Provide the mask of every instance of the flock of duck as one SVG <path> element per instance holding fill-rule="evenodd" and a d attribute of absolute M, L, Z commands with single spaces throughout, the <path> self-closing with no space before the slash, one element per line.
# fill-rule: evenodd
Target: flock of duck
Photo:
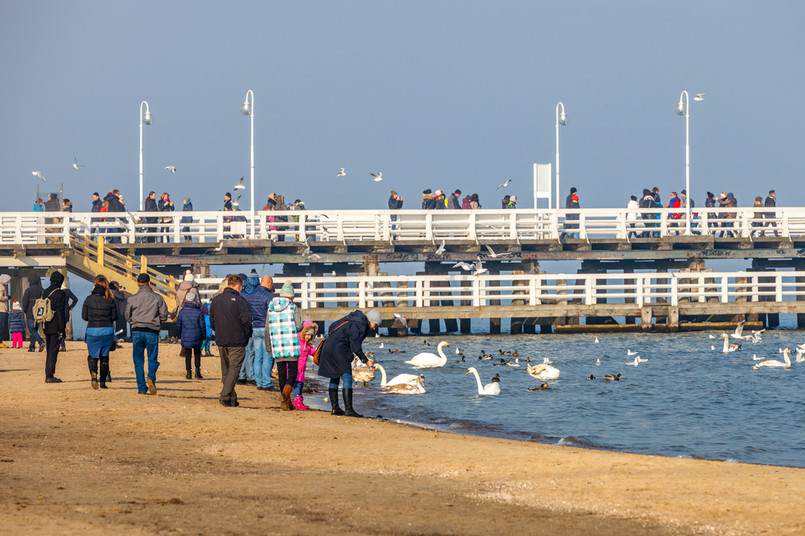
<path fill-rule="evenodd" d="M 745 321 L 741 321 L 733 333 L 729 333 L 723 332 L 718 335 L 710 334 L 709 337 L 713 339 L 723 338 L 723 345 L 720 352 L 727 354 L 739 351 L 743 349 L 743 342 L 751 343 L 757 345 L 762 344 L 762 335 L 765 329 L 754 331 L 746 336 L 743 332 Z M 805 343 L 799 345 L 793 350 L 790 348 L 781 348 L 777 351 L 783 354 L 783 360 L 775 360 L 753 354 L 752 359 L 757 362 L 753 366 L 754 371 L 760 368 L 778 368 L 789 369 L 792 363 L 790 357 L 790 353 L 795 353 L 795 363 L 805 363 Z M 711 345 L 711 350 L 717 350 L 716 345 Z M 736 342 L 730 342 L 731 338 L 736 340 Z"/>

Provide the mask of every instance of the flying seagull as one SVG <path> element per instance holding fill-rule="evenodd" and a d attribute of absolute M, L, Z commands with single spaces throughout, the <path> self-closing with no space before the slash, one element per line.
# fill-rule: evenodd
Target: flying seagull
<path fill-rule="evenodd" d="M 165 169 L 172 173 L 175 173 L 177 169 L 175 166 L 169 165 L 170 166 L 165 166 Z"/>
<path fill-rule="evenodd" d="M 695 95 L 693 100 L 696 101 L 703 101 L 705 97 L 706 94 L 704 93 L 699 93 Z"/>
<path fill-rule="evenodd" d="M 39 177 L 43 182 L 46 182 L 46 180 L 41 171 L 32 171 L 32 175 Z"/>
<path fill-rule="evenodd" d="M 239 206 L 239 202 L 242 196 L 242 194 L 240 194 L 235 200 L 233 204 Z"/>
<path fill-rule="evenodd" d="M 75 154 L 74 152 L 74 164 L 73 162 L 72 167 L 74 170 L 78 170 L 80 166 L 81 167 L 86 167 L 86 166 L 77 162 L 77 158 Z"/>
<path fill-rule="evenodd" d="M 497 253 L 488 245 L 485 246 L 489 252 L 489 256 L 494 259 L 512 256 L 514 254 L 510 252 L 505 252 Z"/>
<path fill-rule="evenodd" d="M 468 263 L 464 262 L 459 262 L 454 265 L 453 264 L 453 268 L 460 268 L 465 271 L 472 271 L 476 268 L 474 266 Z"/>
<path fill-rule="evenodd" d="M 512 180 L 511 179 L 507 179 L 504 183 L 500 184 L 496 189 L 504 188 L 507 187 Z"/>
<path fill-rule="evenodd" d="M 245 190 L 244 181 L 244 177 L 242 176 L 239 180 L 237 184 L 232 188 L 235 190 Z"/>
<path fill-rule="evenodd" d="M 445 240 L 442 240 L 441 244 L 437 249 L 435 252 L 436 257 L 437 256 L 441 256 L 445 251 Z"/>
<path fill-rule="evenodd" d="M 480 275 L 489 271 L 487 268 L 483 267 L 480 257 L 476 258 L 475 270 L 473 274 L 475 276 L 476 276 Z"/>
<path fill-rule="evenodd" d="M 397 313 L 394 313 L 394 317 L 399 321 L 403 328 L 407 328 L 407 320 L 401 315 Z"/>
<path fill-rule="evenodd" d="M 378 172 L 377 174 L 373 173 L 371 173 L 369 174 L 373 177 L 373 181 L 375 182 L 379 182 L 383 180 L 382 173 L 383 172 Z"/>
<path fill-rule="evenodd" d="M 341 177 L 346 176 L 345 168 L 342 167 L 338 173 L 337 172 L 337 177 Z"/>

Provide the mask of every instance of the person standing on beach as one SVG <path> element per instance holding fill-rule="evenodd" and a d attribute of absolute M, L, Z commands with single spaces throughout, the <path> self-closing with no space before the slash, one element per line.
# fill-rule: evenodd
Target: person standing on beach
<path fill-rule="evenodd" d="M 371 330 L 376 330 L 382 321 L 380 313 L 373 308 L 365 314 L 357 310 L 331 324 L 327 337 L 324 342 L 320 358 L 318 376 L 329 378 L 329 396 L 332 409 L 330 414 L 363 417 L 353 409 L 353 389 L 352 366 L 353 355 L 357 356 L 363 363 L 370 367 L 374 365 L 373 361 L 367 358 L 362 349 L 362 343 Z M 346 411 L 340 409 L 338 401 L 338 391 L 339 383 L 343 380 L 343 395 Z"/>
<path fill-rule="evenodd" d="M 215 333 L 221 361 L 223 386 L 219 399 L 220 404 L 227 407 L 239 407 L 235 387 L 245 355 L 245 348 L 252 334 L 252 320 L 248 304 L 240 294 L 243 287 L 243 279 L 238 275 L 230 275 L 226 280 L 227 286 L 212 301 L 210 307 L 210 324 Z"/>
<path fill-rule="evenodd" d="M 244 296 L 249 307 L 252 318 L 252 333 L 247 350 L 247 354 L 251 354 L 253 361 L 253 376 L 258 390 L 273 391 L 271 372 L 274 364 L 273 356 L 266 344 L 266 323 L 269 304 L 274 299 L 273 288 L 273 279 L 268 274 L 261 278 L 259 283 L 252 292 Z"/>
<path fill-rule="evenodd" d="M 11 280 L 10 276 L 6 274 L 2 274 L 0 277 L 0 348 L 7 348 L 3 341 L 3 339 L 8 329 L 9 311 L 9 301 L 7 289 L 6 287 Z"/>
<path fill-rule="evenodd" d="M 153 395 L 157 392 L 155 384 L 157 370 L 159 366 L 158 357 L 159 334 L 161 327 L 161 323 L 167 320 L 168 314 L 167 306 L 163 298 L 154 292 L 150 286 L 150 276 L 144 272 L 137 276 L 138 292 L 126 301 L 125 318 L 130 323 L 133 347 L 132 349 L 138 393 L 143 395 L 148 394 Z M 148 370 L 147 379 L 144 373 L 144 363 L 146 351 L 148 358 Z"/>
<path fill-rule="evenodd" d="M 51 285 L 42 292 L 42 297 L 50 299 L 50 305 L 53 315 L 51 320 L 43 322 L 43 330 L 46 340 L 46 350 L 45 383 L 59 383 L 62 381 L 55 377 L 55 372 L 58 355 L 62 341 L 65 337 L 66 323 L 65 317 L 66 303 L 65 293 L 60 289 L 65 277 L 61 272 L 55 271 L 50 276 Z"/>
<path fill-rule="evenodd" d="M 34 318 L 33 313 L 34 302 L 42 296 L 41 278 L 37 275 L 31 275 L 27 277 L 29 285 L 23 294 L 21 306 L 25 314 L 30 341 L 28 351 L 33 353 L 38 342 L 38 351 L 41 352 L 45 349 L 45 342 L 39 334 L 39 325 Z"/>
<path fill-rule="evenodd" d="M 300 342 L 297 334 L 303 326 L 300 312 L 293 302 L 295 293 L 291 281 L 286 281 L 280 291 L 279 297 L 275 297 L 269 304 L 265 327 L 266 337 L 266 349 L 271 351 L 273 358 L 277 365 L 279 388 L 281 392 L 281 400 L 280 409 L 285 410 L 293 409 L 291 398 L 292 389 L 297 376 L 300 351 Z"/>
<path fill-rule="evenodd" d="M 91 386 L 94 390 L 99 388 L 107 389 L 106 381 L 109 370 L 109 354 L 115 339 L 115 322 L 118 317 L 118 308 L 106 277 L 98 274 L 93 281 L 94 287 L 90 295 L 85 300 L 82 307 L 82 319 L 87 322 L 86 341 L 88 354 L 87 361 L 91 377 Z"/>
<path fill-rule="evenodd" d="M 187 293 L 185 302 L 177 317 L 176 324 L 176 333 L 181 342 L 181 346 L 185 351 L 186 379 L 192 379 L 191 368 L 191 359 L 195 357 L 195 379 L 202 379 L 201 370 L 201 347 L 206 334 L 206 321 L 199 305 L 196 300 L 195 290 Z"/>
<path fill-rule="evenodd" d="M 299 334 L 300 350 L 296 379 L 293 385 L 293 398 L 292 400 L 293 408 L 297 410 L 309 410 L 308 406 L 304 405 L 302 394 L 305 380 L 306 366 L 308 357 L 314 355 L 315 349 L 311 343 L 317 331 L 317 325 L 310 321 L 305 321 L 302 330 Z"/>

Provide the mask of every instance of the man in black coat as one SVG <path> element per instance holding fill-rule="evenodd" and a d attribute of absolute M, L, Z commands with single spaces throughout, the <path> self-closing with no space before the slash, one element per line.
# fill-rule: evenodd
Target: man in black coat
<path fill-rule="evenodd" d="M 41 278 L 36 275 L 28 275 L 28 281 L 29 285 L 23 295 L 21 302 L 21 307 L 25 314 L 26 318 L 26 322 L 29 334 L 29 352 L 34 352 L 38 342 L 40 352 L 45 349 L 45 342 L 39 334 L 39 325 L 35 320 L 33 314 L 33 309 L 35 301 L 41 297 L 43 290 L 41 284 Z"/>
<path fill-rule="evenodd" d="M 765 218 L 768 220 L 765 225 L 767 227 L 774 227 L 774 236 L 777 237 L 776 222 L 776 212 L 769 212 L 765 214 Z M 768 196 L 765 200 L 764 205 L 766 207 L 776 207 L 776 195 L 775 190 L 770 190 Z"/>
<path fill-rule="evenodd" d="M 53 316 L 51 320 L 44 323 L 43 330 L 46 340 L 46 350 L 45 383 L 59 383 L 62 381 L 54 376 L 57 359 L 61 343 L 65 336 L 66 324 L 65 313 L 67 306 L 65 293 L 61 290 L 61 286 L 64 281 L 64 275 L 57 271 L 50 275 L 51 285 L 42 292 L 42 297 L 50 299 Z"/>
<path fill-rule="evenodd" d="M 149 217 L 144 218 L 144 222 L 149 225 L 146 229 L 146 235 L 145 242 L 149 243 L 153 243 L 156 241 L 156 237 L 152 233 L 157 233 L 157 228 L 150 225 L 158 223 L 158 218 L 149 216 Z M 156 198 L 156 193 L 152 190 L 144 201 L 144 212 L 158 212 L 159 210 Z"/>
<path fill-rule="evenodd" d="M 215 333 L 216 342 L 218 346 L 221 360 L 223 386 L 219 399 L 221 405 L 229 407 L 239 407 L 235 387 L 245 356 L 246 347 L 252 335 L 252 318 L 248 303 L 240 294 L 243 288 L 243 279 L 238 275 L 230 275 L 227 279 L 227 287 L 217 296 L 212 300 L 209 313 L 210 317 L 210 327 Z"/>
<path fill-rule="evenodd" d="M 337 321 L 331 325 L 320 356 L 318 375 L 330 379 L 329 388 L 329 396 L 333 415 L 344 415 L 356 417 L 362 417 L 353 410 L 352 400 L 353 393 L 352 382 L 352 356 L 356 355 L 361 361 L 370 367 L 374 365 L 373 361 L 367 358 L 362 349 L 362 343 L 371 330 L 376 330 L 382 321 L 380 313 L 374 309 L 365 314 L 357 310 Z M 338 387 L 341 379 L 344 379 L 343 395 L 346 411 L 341 410 L 338 403 Z"/>

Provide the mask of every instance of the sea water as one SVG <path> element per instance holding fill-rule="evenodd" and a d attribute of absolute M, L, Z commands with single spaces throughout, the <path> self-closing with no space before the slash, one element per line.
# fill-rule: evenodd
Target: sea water
<path fill-rule="evenodd" d="M 805 363 L 795 363 L 793 352 L 791 369 L 771 368 L 753 370 L 753 354 L 784 360 L 778 350 L 805 342 L 804 332 L 788 330 L 764 333 L 760 345 L 743 341 L 743 350 L 723 355 L 723 339 L 709 339 L 710 332 L 661 334 L 410 336 L 406 338 L 371 338 L 364 341 L 364 351 L 373 351 L 389 377 L 417 371 L 403 362 L 420 352 L 434 352 L 441 339 L 449 342 L 445 367 L 420 370 L 425 376 L 427 393 L 420 395 L 387 395 L 380 387 L 381 374 L 366 387 L 356 384 L 356 408 L 364 414 L 414 422 L 453 432 L 613 450 L 636 453 L 801 467 L 805 465 Z M 561 374 L 558 380 L 547 381 L 549 390 L 528 391 L 543 383 L 527 374 L 525 359 L 536 365 L 549 357 Z M 500 396 L 479 396 L 474 375 L 464 375 L 470 366 L 476 367 L 484 385 L 499 373 L 501 392 Z M 500 355 L 498 351 L 519 353 L 520 367 L 494 366 L 502 359 L 514 361 L 511 355 Z M 635 358 L 626 354 L 629 349 L 650 360 L 635 367 L 626 364 Z M 622 374 L 621 381 L 606 381 L 605 374 Z M 460 348 L 466 359 L 460 363 L 454 349 Z M 495 356 L 492 360 L 479 360 L 482 352 Z"/>

